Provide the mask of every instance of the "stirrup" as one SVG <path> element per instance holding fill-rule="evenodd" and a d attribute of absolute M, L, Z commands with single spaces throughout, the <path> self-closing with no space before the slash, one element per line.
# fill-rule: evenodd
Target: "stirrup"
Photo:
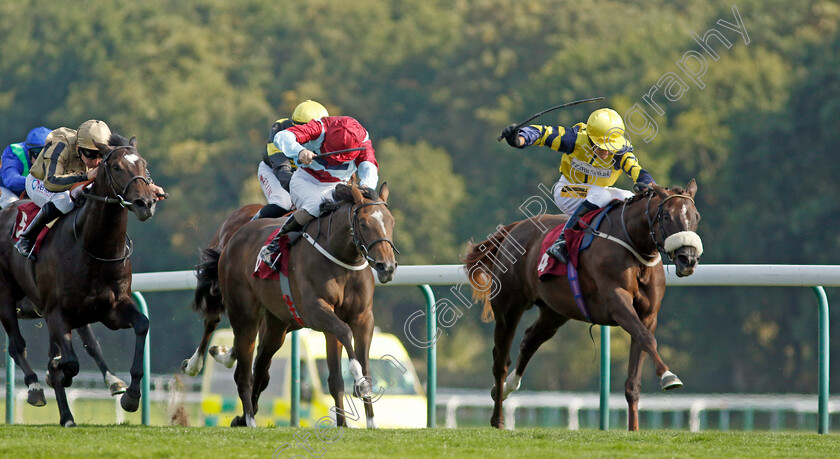
<path fill-rule="evenodd" d="M 18 252 L 25 257 L 30 259 L 35 260 L 35 258 L 32 253 L 34 248 L 28 240 L 22 237 L 16 242 L 14 246 Z M 25 247 L 23 246 L 30 245 L 30 247 Z"/>
<path fill-rule="evenodd" d="M 555 242 L 547 251 L 548 254 L 560 262 L 564 264 L 568 264 L 568 255 L 567 248 L 565 240 L 561 240 Z"/>

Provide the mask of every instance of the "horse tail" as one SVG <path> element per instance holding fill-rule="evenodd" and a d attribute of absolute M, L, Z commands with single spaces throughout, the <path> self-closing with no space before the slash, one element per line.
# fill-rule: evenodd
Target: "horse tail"
<path fill-rule="evenodd" d="M 196 267 L 197 286 L 196 287 L 192 307 L 195 311 L 200 312 L 206 318 L 221 316 L 224 312 L 224 305 L 221 299 L 221 293 L 219 288 L 218 269 L 219 259 L 222 252 L 217 248 L 212 248 L 203 249 L 201 256 L 201 261 Z"/>
<path fill-rule="evenodd" d="M 491 260 L 483 261 L 492 255 L 493 259 L 497 259 L 496 254 L 503 241 L 514 227 L 521 222 L 514 222 L 504 227 L 491 235 L 485 240 L 476 244 L 470 244 L 468 251 L 464 259 L 465 266 L 472 289 L 472 296 L 474 301 L 483 303 L 481 320 L 486 323 L 492 322 L 494 318 L 490 297 L 492 276 L 487 270 L 488 264 L 495 263 Z"/>

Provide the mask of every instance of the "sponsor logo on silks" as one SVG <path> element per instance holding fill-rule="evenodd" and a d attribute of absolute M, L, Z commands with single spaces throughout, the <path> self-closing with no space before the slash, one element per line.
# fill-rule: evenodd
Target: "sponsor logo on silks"
<path fill-rule="evenodd" d="M 613 172 L 609 169 L 599 168 L 582 161 L 576 158 L 572 158 L 570 165 L 572 169 L 583 173 L 589 175 L 601 178 L 609 178 Z"/>

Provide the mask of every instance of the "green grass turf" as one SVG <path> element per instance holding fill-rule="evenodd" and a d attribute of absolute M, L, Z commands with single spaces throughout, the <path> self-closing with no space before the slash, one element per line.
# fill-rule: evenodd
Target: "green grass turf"
<path fill-rule="evenodd" d="M 840 437 L 832 434 L 773 432 L 714 432 L 646 431 L 633 433 L 617 430 L 604 432 L 595 430 L 574 431 L 540 428 L 511 431 L 498 431 L 491 428 L 461 429 L 383 430 L 344 430 L 336 440 L 328 444 L 319 440 L 314 429 L 272 428 L 147 427 L 130 425 L 110 426 L 81 426 L 70 430 L 51 425 L 39 426 L 0 426 L 0 457 L 244 457 L 291 457 L 295 455 L 326 458 L 419 457 L 517 458 L 522 457 L 720 457 L 840 457 Z M 309 454 L 299 439 L 306 437 L 313 454 Z M 289 448 L 278 452 L 287 443 Z"/>

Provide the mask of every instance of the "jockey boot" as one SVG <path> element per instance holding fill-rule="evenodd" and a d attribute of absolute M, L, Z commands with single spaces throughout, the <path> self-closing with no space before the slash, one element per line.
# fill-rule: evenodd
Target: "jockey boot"
<path fill-rule="evenodd" d="M 548 254 L 564 264 L 568 264 L 568 252 L 565 239 L 565 229 L 564 229 L 558 238 L 554 243 L 547 251 Z M 599 208 L 600 207 L 588 201 L 584 200 L 575 210 L 566 223 L 565 228 L 569 228 L 574 230 L 582 216 L 589 212 Z"/>
<path fill-rule="evenodd" d="M 259 212 L 252 217 L 251 221 L 256 220 L 262 218 L 279 218 L 288 213 L 288 210 L 278 205 L 274 204 L 267 204 L 261 208 Z"/>
<path fill-rule="evenodd" d="M 275 264 L 278 258 L 280 251 L 280 237 L 286 234 L 302 230 L 304 226 L 315 218 L 303 209 L 299 209 L 286 221 L 281 229 L 275 237 L 260 251 L 259 256 L 262 261 L 276 271 Z"/>
<path fill-rule="evenodd" d="M 19 239 L 15 245 L 16 250 L 26 257 L 30 258 L 35 262 L 35 257 L 32 253 L 36 240 L 42 229 L 51 221 L 63 215 L 61 211 L 51 202 L 47 202 L 40 210 L 31 223 L 20 235 Z"/>

